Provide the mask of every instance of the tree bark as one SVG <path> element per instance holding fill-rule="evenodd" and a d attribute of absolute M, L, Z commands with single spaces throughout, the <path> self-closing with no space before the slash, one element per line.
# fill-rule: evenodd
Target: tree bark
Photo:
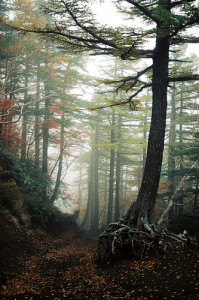
<path fill-rule="evenodd" d="M 131 223 L 138 226 L 142 220 L 149 223 L 153 223 L 153 214 L 156 198 L 159 182 L 162 163 L 164 144 L 166 122 L 167 100 L 168 71 L 169 51 L 169 41 L 167 37 L 162 37 L 160 28 L 157 28 L 159 32 L 156 39 L 156 46 L 153 57 L 153 77 L 152 81 L 153 101 L 151 121 L 151 125 L 149 134 L 147 154 L 145 167 L 141 186 L 136 203 L 132 203 L 127 213 L 126 217 L 129 221 Z"/>

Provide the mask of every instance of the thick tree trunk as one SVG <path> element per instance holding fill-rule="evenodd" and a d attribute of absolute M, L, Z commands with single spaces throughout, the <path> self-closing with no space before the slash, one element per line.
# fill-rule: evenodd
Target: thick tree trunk
<path fill-rule="evenodd" d="M 146 162 L 141 186 L 136 203 L 133 203 L 127 213 L 126 218 L 133 224 L 138 226 L 142 219 L 146 222 L 153 223 L 153 214 L 156 198 L 159 182 L 162 163 L 164 144 L 166 121 L 167 99 L 168 71 L 169 49 L 169 42 L 167 37 L 157 37 L 156 42 L 156 47 L 154 51 L 153 62 L 153 77 L 152 81 L 153 101 L 151 123 L 149 135 Z"/>

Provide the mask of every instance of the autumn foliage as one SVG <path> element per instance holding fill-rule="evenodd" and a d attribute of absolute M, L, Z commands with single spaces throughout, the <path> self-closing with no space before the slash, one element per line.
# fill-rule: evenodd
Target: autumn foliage
<path fill-rule="evenodd" d="M 16 146 L 20 143 L 19 126 L 18 124 L 14 122 L 13 117 L 14 119 L 14 114 L 16 110 L 16 106 L 17 100 L 13 98 L 1 98 L 0 101 L 0 140 L 12 146 Z"/>

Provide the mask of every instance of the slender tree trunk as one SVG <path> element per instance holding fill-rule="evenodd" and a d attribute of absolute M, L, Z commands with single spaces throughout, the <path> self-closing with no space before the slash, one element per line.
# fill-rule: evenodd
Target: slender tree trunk
<path fill-rule="evenodd" d="M 131 205 L 127 213 L 126 218 L 135 225 L 139 225 L 142 220 L 149 223 L 153 222 L 153 214 L 156 198 L 159 182 L 163 156 L 165 132 L 166 122 L 167 100 L 168 71 L 169 51 L 169 42 L 167 37 L 163 37 L 160 35 L 165 33 L 159 31 L 162 28 L 158 28 L 158 33 L 156 40 L 156 46 L 153 58 L 153 78 L 152 82 L 153 100 L 151 123 L 149 135 L 146 162 L 141 186 L 136 203 Z"/>
<path fill-rule="evenodd" d="M 175 170 L 175 159 L 173 155 L 173 152 L 175 148 L 176 136 L 176 124 L 175 126 L 176 118 L 176 89 L 175 82 L 174 84 L 171 97 L 171 112 L 170 123 L 169 138 L 168 157 L 168 167 L 169 175 L 168 173 L 169 190 L 171 194 L 171 195 L 169 199 L 170 202 L 170 199 L 174 193 L 175 187 L 175 175 L 172 174 L 173 170 Z M 174 211 L 172 206 L 169 212 L 169 215 L 172 216 Z"/>
<path fill-rule="evenodd" d="M 114 217 L 116 221 L 120 216 L 120 186 L 121 168 L 121 158 L 120 149 L 117 150 L 116 163 L 116 180 L 115 197 L 115 212 Z M 117 138 L 119 142 L 121 139 L 121 130 L 122 118 L 120 114 L 119 113 L 118 120 L 118 131 Z"/>
<path fill-rule="evenodd" d="M 181 93 L 183 93 L 181 90 L 180 101 L 180 120 L 179 135 L 180 151 L 180 168 L 182 171 L 183 167 L 183 156 L 182 152 L 183 148 L 183 120 L 182 122 L 183 116 L 183 94 Z M 183 90 L 183 87 L 182 88 Z"/>
<path fill-rule="evenodd" d="M 182 89 L 180 99 L 180 124 L 179 133 L 180 151 L 180 171 L 181 169 L 181 172 L 184 167 L 183 147 L 183 120 L 182 122 L 183 116 L 183 83 L 182 85 Z M 176 209 L 176 213 L 177 215 L 181 215 L 183 212 L 183 205 L 177 205 Z M 181 197 L 177 200 L 178 204 L 183 204 L 184 202 L 183 191 L 183 187 L 182 185 L 181 192 Z M 183 177 L 183 174 L 180 178 L 180 181 Z"/>
<path fill-rule="evenodd" d="M 80 220 L 80 212 L 82 200 L 82 181 L 83 167 L 83 163 L 80 163 L 79 176 L 78 192 L 79 196 L 78 211 L 79 211 L 77 219 L 78 224 Z"/>
<path fill-rule="evenodd" d="M 104 200 L 105 204 L 107 202 L 107 198 L 108 184 L 108 178 L 107 180 L 108 176 L 108 158 L 106 157 L 105 165 L 105 169 L 104 182 Z"/>
<path fill-rule="evenodd" d="M 48 109 L 50 102 L 48 97 L 47 99 L 45 101 L 45 113 L 43 125 L 42 131 L 43 133 L 43 151 L 42 166 L 42 170 L 43 174 L 48 175 L 48 154 L 49 136 L 49 123 L 48 125 L 49 115 Z M 47 98 L 49 95 L 49 89 L 46 83 L 45 90 L 45 95 Z"/>
<path fill-rule="evenodd" d="M 88 196 L 86 209 L 83 219 L 80 224 L 80 227 L 84 228 L 88 222 L 89 218 L 90 209 L 91 203 L 90 186 L 90 167 L 89 165 L 88 176 Z"/>
<path fill-rule="evenodd" d="M 21 159 L 22 161 L 26 161 L 27 147 L 27 123 L 28 117 L 26 112 L 23 113 L 22 126 L 22 136 L 21 153 Z M 28 89 L 27 91 L 28 83 L 28 63 L 26 62 L 25 78 L 24 93 L 24 104 L 26 104 L 28 100 Z"/>
<path fill-rule="evenodd" d="M 113 109 L 112 113 L 112 117 L 111 132 L 111 144 L 110 161 L 110 166 L 109 183 L 109 198 L 108 207 L 107 220 L 107 224 L 111 223 L 112 222 L 113 206 L 113 194 L 114 176 L 114 168 L 115 152 L 114 145 L 113 145 L 115 138 L 115 112 Z"/>
<path fill-rule="evenodd" d="M 49 201 L 50 205 L 53 205 L 54 202 L 57 198 L 61 181 L 62 170 L 63 164 L 64 146 L 64 116 L 62 116 L 61 128 L 60 137 L 60 152 L 58 160 L 58 170 L 57 174 L 56 181 L 53 193 Z"/>
<path fill-rule="evenodd" d="M 43 148 L 42 167 L 42 171 L 44 175 L 48 176 L 48 155 L 49 137 L 49 116 L 50 118 L 49 109 L 50 101 L 49 97 L 50 93 L 50 83 L 48 77 L 48 75 L 45 76 L 47 76 L 46 81 L 44 84 L 45 96 L 45 110 L 43 126 L 42 130 L 43 136 Z M 45 66 L 47 68 L 49 62 L 48 61 L 47 53 L 48 49 L 48 45 L 47 41 L 45 47 L 46 51 Z"/>
<path fill-rule="evenodd" d="M 95 154 L 95 172 L 94 176 L 95 180 L 95 215 L 94 222 L 92 228 L 94 231 L 98 231 L 99 215 L 99 193 L 98 189 L 99 181 L 98 175 L 99 165 L 99 150 L 98 146 L 99 140 L 99 124 L 97 120 L 96 124 L 95 137 L 95 146 L 94 150 Z"/>
<path fill-rule="evenodd" d="M 94 193 L 94 186 L 93 182 L 94 174 L 94 152 L 92 148 L 91 154 L 91 158 L 89 167 L 88 178 L 88 198 L 86 210 L 84 217 L 80 225 L 83 229 L 88 223 L 88 229 L 90 225 L 93 223 L 94 211 L 93 199 Z M 89 220 L 90 222 L 90 224 L 89 225 Z"/>
<path fill-rule="evenodd" d="M 147 113 L 145 110 L 144 117 L 144 123 L 143 134 L 144 144 L 148 141 L 147 140 Z M 142 154 L 143 158 L 142 171 L 142 177 L 144 173 L 144 169 L 146 161 L 146 146 L 144 145 L 143 150 L 143 156 Z M 147 101 L 145 104 L 145 109 L 147 106 Z"/>
<path fill-rule="evenodd" d="M 35 106 L 35 167 L 38 168 L 39 168 L 39 153 L 40 137 L 39 139 L 40 133 L 39 116 L 39 107 L 40 91 L 39 76 L 40 68 L 38 63 L 37 68 L 37 83 L 36 100 L 37 100 Z"/>

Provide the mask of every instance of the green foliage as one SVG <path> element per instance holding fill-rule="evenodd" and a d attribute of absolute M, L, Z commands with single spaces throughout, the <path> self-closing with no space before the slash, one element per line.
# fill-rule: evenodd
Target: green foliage
<path fill-rule="evenodd" d="M 32 216 L 35 221 L 40 223 L 44 226 L 47 221 L 47 219 L 50 213 L 50 209 L 51 205 L 49 203 L 49 196 L 51 188 L 51 180 L 42 174 L 40 170 L 34 167 L 34 165 L 30 162 L 22 162 L 18 160 L 15 161 L 11 170 L 7 171 L 11 177 L 12 176 L 23 193 L 25 198 L 26 204 Z M 47 196 L 44 192 L 46 189 L 47 186 L 48 193 Z"/>
<path fill-rule="evenodd" d="M 14 180 L 9 180 L 11 181 L 5 183 L 0 182 L 0 206 L 9 210 L 13 216 L 15 216 L 19 218 L 21 218 L 23 212 L 24 200 L 23 194 L 21 192 L 19 188 L 16 184 Z"/>

